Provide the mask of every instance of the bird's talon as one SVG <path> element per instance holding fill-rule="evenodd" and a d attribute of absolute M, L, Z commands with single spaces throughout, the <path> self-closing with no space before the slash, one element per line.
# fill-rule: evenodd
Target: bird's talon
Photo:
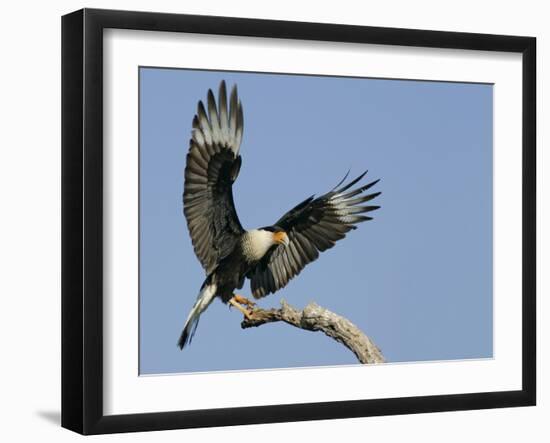
<path fill-rule="evenodd" d="M 243 296 L 238 294 L 234 294 L 233 299 L 233 300 L 242 305 L 247 306 L 254 306 L 256 303 L 250 300 Z"/>

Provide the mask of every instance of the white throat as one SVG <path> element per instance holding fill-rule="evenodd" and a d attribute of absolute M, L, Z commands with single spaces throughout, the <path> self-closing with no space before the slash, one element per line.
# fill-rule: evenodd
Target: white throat
<path fill-rule="evenodd" d="M 243 237 L 242 248 L 243 246 L 243 252 L 246 258 L 250 261 L 257 261 L 261 259 L 275 243 L 273 237 L 273 233 L 265 230 L 254 229 L 246 232 Z"/>

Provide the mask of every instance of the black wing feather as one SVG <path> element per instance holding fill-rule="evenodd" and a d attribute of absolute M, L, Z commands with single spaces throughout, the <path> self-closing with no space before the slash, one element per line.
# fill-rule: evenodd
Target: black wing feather
<path fill-rule="evenodd" d="M 243 129 L 242 105 L 238 99 L 236 87 L 232 89 L 229 112 L 227 108 L 227 98 L 225 82 L 220 85 L 217 106 L 213 92 L 209 90 L 207 96 L 207 111 L 202 101 L 199 101 L 197 111 L 192 123 L 193 131 L 186 163 L 183 199 L 184 212 L 195 253 L 207 273 L 211 273 L 221 259 L 231 251 L 244 231 L 236 213 L 233 197 L 232 186 L 240 171 L 241 159 L 239 152 Z"/>
<path fill-rule="evenodd" d="M 379 206 L 370 205 L 366 206 L 361 205 L 379 196 L 380 192 L 355 197 L 377 184 L 377 180 L 350 191 L 366 174 L 366 172 L 340 188 L 347 176 L 331 191 L 317 198 L 311 196 L 290 210 L 274 224 L 286 231 L 289 238 L 289 246 L 274 246 L 248 275 L 251 281 L 251 290 L 254 297 L 259 298 L 274 292 L 287 285 L 289 281 L 301 272 L 305 266 L 318 258 L 319 253 L 331 248 L 351 230 L 356 228 L 356 224 L 373 218 L 362 214 L 377 210 Z"/>

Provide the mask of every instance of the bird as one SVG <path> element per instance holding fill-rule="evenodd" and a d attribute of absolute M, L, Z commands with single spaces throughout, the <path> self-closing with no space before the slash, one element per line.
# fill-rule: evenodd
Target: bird
<path fill-rule="evenodd" d="M 249 319 L 255 303 L 234 291 L 242 288 L 246 279 L 250 280 L 251 293 L 255 300 L 274 293 L 284 287 L 310 263 L 316 260 L 320 253 L 331 248 L 359 223 L 372 219 L 367 213 L 380 208 L 376 205 L 364 204 L 379 196 L 381 192 L 367 193 L 379 180 L 355 187 L 369 171 L 344 184 L 350 172 L 331 190 L 319 196 L 311 195 L 286 213 L 273 224 L 253 229 L 244 229 L 238 217 L 234 202 L 232 187 L 238 177 L 242 162 L 240 151 L 244 128 L 243 109 L 237 90 L 237 85 L 233 86 L 228 100 L 226 84 L 223 79 L 219 86 L 217 102 L 212 89 L 208 90 L 205 104 L 200 99 L 193 121 L 184 174 L 183 210 L 193 249 L 205 272 L 206 277 L 188 316 L 178 341 L 180 350 L 192 342 L 201 315 L 216 297 L 224 303 L 236 307 Z"/>

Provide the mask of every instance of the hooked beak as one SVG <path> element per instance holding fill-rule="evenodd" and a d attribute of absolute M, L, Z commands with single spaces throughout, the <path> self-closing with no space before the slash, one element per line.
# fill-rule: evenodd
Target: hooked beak
<path fill-rule="evenodd" d="M 282 244 L 286 246 L 288 246 L 290 242 L 289 238 L 286 232 L 282 231 L 278 231 L 280 232 L 276 232 L 273 234 L 274 240 L 276 244 Z"/>

